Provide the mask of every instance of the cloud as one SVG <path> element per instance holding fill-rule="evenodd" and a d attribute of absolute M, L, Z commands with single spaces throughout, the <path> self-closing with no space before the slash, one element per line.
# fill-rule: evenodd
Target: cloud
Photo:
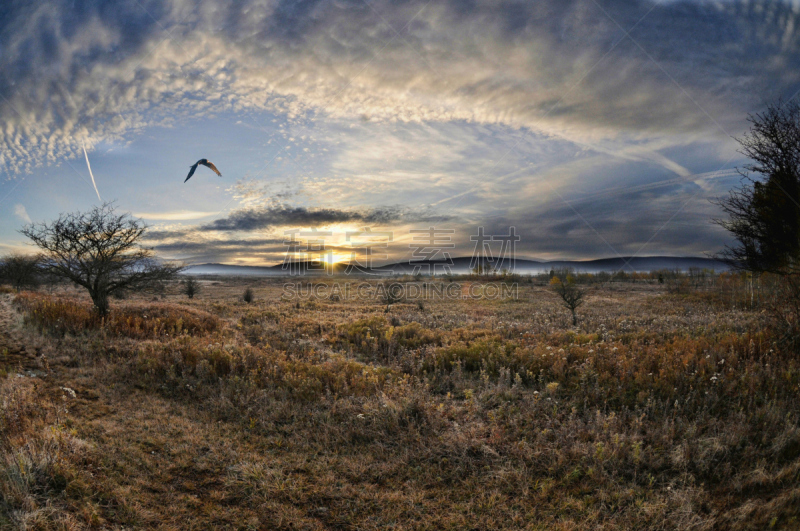
<path fill-rule="evenodd" d="M 256 243 L 246 242 L 236 245 L 232 245 L 228 242 L 220 241 L 212 241 L 203 243 L 195 242 L 183 245 L 178 243 L 157 245 L 152 248 L 161 255 L 170 256 L 190 264 L 194 264 L 211 262 L 216 263 L 243 263 L 255 265 L 271 265 L 282 262 L 287 248 L 282 242 L 272 245 L 261 245 Z"/>
<path fill-rule="evenodd" d="M 201 227 L 201 230 L 216 231 L 249 231 L 270 229 L 274 227 L 287 226 L 313 227 L 357 221 L 364 221 L 366 217 L 372 219 L 372 215 L 325 208 L 311 210 L 304 207 L 286 207 L 272 208 L 268 207 L 260 209 L 247 209 L 234 212 L 225 218 L 219 219 Z"/>
<path fill-rule="evenodd" d="M 427 209 L 415 209 L 387 207 L 347 211 L 331 208 L 275 205 L 242 209 L 207 224 L 196 226 L 168 225 L 152 228 L 144 234 L 144 244 L 167 257 L 184 260 L 191 263 L 210 262 L 273 264 L 283 260 L 288 249 L 287 240 L 294 239 L 304 242 L 311 239 L 324 241 L 326 249 L 343 256 L 364 256 L 365 250 L 363 242 L 347 239 L 347 231 L 367 227 L 375 231 L 378 238 L 386 237 L 385 230 L 394 233 L 391 240 L 399 245 L 392 253 L 402 254 L 406 249 L 403 242 L 409 227 L 422 228 L 438 223 L 450 223 L 449 227 L 459 220 L 456 216 L 439 214 Z M 332 232 L 323 231 L 318 238 L 312 237 L 309 230 L 331 226 Z M 290 228 L 306 231 L 292 236 L 284 232 Z M 351 224 L 354 228 L 335 227 L 341 224 Z"/>
<path fill-rule="evenodd" d="M 269 142 L 251 148 L 258 158 L 264 149 L 264 169 L 230 189 L 233 213 L 205 223 L 217 197 L 171 205 L 168 198 L 147 196 L 142 186 L 133 193 L 141 217 L 163 221 L 199 221 L 199 227 L 161 226 L 147 236 L 167 253 L 182 245 L 201 256 L 243 256 L 248 244 L 233 249 L 210 239 L 216 233 L 265 231 L 271 235 L 286 227 L 319 227 L 338 224 L 399 226 L 446 221 L 464 229 L 484 220 L 517 224 L 531 232 L 529 253 L 610 254 L 610 249 L 567 204 L 574 206 L 615 248 L 631 249 L 647 239 L 696 192 L 699 204 L 720 190 L 723 179 L 707 176 L 730 159 L 746 115 L 781 95 L 790 96 L 800 88 L 800 13 L 796 3 L 770 0 L 670 1 L 633 0 L 443 1 L 251 0 L 232 3 L 216 0 L 114 3 L 53 1 L 44 3 L 12 2 L 0 10 L 0 170 L 11 176 L 80 156 L 84 143 L 87 151 L 129 141 L 157 125 L 174 126 L 215 117 L 269 117 L 268 125 L 246 134 L 274 133 Z M 654 241 L 666 249 L 705 250 L 723 237 L 702 218 L 713 213 L 692 203 Z M 113 172 L 105 171 L 106 195 L 114 191 Z M 163 212 L 148 212 L 152 204 L 163 204 Z M 235 140 L 220 138 L 222 150 Z"/>
<path fill-rule="evenodd" d="M 194 220 L 212 216 L 219 212 L 192 211 L 182 210 L 178 210 L 176 211 L 154 212 L 139 212 L 133 213 L 133 216 L 140 218 L 152 220 L 181 221 Z"/>
<path fill-rule="evenodd" d="M 371 3 L 321 1 L 309 3 L 203 0 L 195 6 L 177 0 L 117 6 L 99 2 L 16 3 L 4 9 L 0 31 L 2 79 L 0 83 L 0 166 L 13 173 L 76 156 L 83 141 L 90 148 L 99 142 L 119 140 L 148 126 L 224 111 L 264 109 L 297 121 L 317 117 L 375 122 L 469 122 L 527 128 L 574 141 L 599 144 L 619 139 L 625 142 L 710 135 L 727 142 L 725 132 L 741 125 L 744 113 L 779 94 L 791 94 L 800 87 L 799 15 L 791 3 L 778 1 L 668 2 L 654 5 L 647 0 L 603 2 L 605 13 L 594 0 L 491 1 L 427 3 L 378 1 Z"/>
<path fill-rule="evenodd" d="M 260 252 L 266 250 L 273 250 L 277 248 L 284 248 L 285 238 L 267 238 L 265 239 L 236 239 L 214 240 L 192 241 L 176 241 L 168 243 L 157 244 L 153 246 L 154 249 L 167 252 L 184 252 L 188 253 L 205 252 L 213 250 L 222 250 L 235 251 L 246 253 L 255 251 Z"/>
<path fill-rule="evenodd" d="M 226 217 L 201 226 L 200 231 L 245 231 L 268 230 L 278 227 L 320 227 L 345 223 L 354 223 L 372 225 L 386 225 L 390 223 L 403 223 L 413 220 L 425 222 L 449 219 L 448 217 L 421 213 L 395 207 L 372 208 L 359 211 L 355 210 L 350 211 L 331 208 L 310 208 L 299 206 L 270 206 L 259 208 L 251 208 L 234 211 Z"/>
<path fill-rule="evenodd" d="M 715 211 L 703 189 L 689 180 L 673 179 L 669 185 L 612 192 L 618 196 L 616 201 L 601 200 L 567 202 L 558 197 L 553 197 L 532 209 L 514 208 L 482 222 L 488 233 L 501 233 L 513 225 L 522 237 L 517 249 L 522 256 L 535 256 L 543 258 L 566 258 L 581 259 L 589 257 L 645 256 L 657 254 L 700 256 L 717 251 L 727 240 L 726 232 L 710 222 Z M 647 205 L 646 210 L 636 206 L 643 203 Z"/>
<path fill-rule="evenodd" d="M 528 258 L 574 258 L 663 254 L 686 255 L 701 255 L 719 248 L 725 241 L 725 234 L 709 222 L 712 207 L 704 190 L 691 179 L 668 179 L 662 182 L 627 190 L 611 189 L 598 197 L 618 196 L 618 201 L 566 201 L 556 196 L 545 197 L 532 207 L 515 207 L 471 220 L 457 219 L 455 223 L 443 223 L 439 228 L 453 228 L 451 256 L 469 256 L 475 243 L 469 240 L 482 225 L 487 234 L 507 234 L 511 225 L 522 238 L 516 248 L 517 256 Z M 161 254 L 193 263 L 211 262 L 263 264 L 276 264 L 283 260 L 288 248 L 281 229 L 285 227 L 318 227 L 338 223 L 358 223 L 373 217 L 373 212 L 342 212 L 292 207 L 284 210 L 263 209 L 237 213 L 221 219 L 216 225 L 147 231 L 145 243 Z M 391 215 L 394 220 L 389 228 L 394 234 L 388 249 L 388 261 L 408 260 L 416 244 L 409 239 L 409 229 L 427 227 L 412 221 L 413 217 Z M 361 257 L 364 249 L 347 241 L 343 230 L 339 229 L 323 239 L 327 249 L 346 256 L 354 252 Z M 722 180 L 728 173 L 693 176 L 696 180 Z M 238 231 L 244 235 L 266 233 L 267 237 L 229 237 L 231 231 Z M 634 206 L 643 202 L 649 206 L 646 212 Z M 686 239 L 686 231 L 691 231 L 693 238 Z M 686 195 L 694 197 L 686 203 Z"/>
<path fill-rule="evenodd" d="M 32 223 L 32 221 L 26 210 L 25 206 L 21 204 L 14 204 L 14 214 L 23 222 L 28 224 Z"/>
<path fill-rule="evenodd" d="M 143 236 L 143 239 L 147 241 L 164 241 L 179 238 L 184 238 L 196 232 L 194 228 L 170 228 L 168 229 L 151 229 L 146 231 Z"/>
<path fill-rule="evenodd" d="M 86 162 L 87 166 L 91 179 L 92 184 L 98 198 L 98 200 L 102 201 L 102 198 L 100 196 L 93 173 L 91 169 L 90 162 L 88 157 L 88 153 L 86 152 L 85 145 L 82 144 L 82 147 Z"/>

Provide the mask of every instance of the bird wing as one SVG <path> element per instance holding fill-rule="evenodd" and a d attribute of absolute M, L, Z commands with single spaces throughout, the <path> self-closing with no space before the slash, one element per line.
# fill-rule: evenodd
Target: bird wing
<path fill-rule="evenodd" d="M 220 172 L 212 162 L 208 161 L 202 164 L 206 166 L 209 168 L 213 171 L 219 176 L 221 176 L 221 174 Z"/>
<path fill-rule="evenodd" d="M 198 165 L 198 163 L 194 163 L 196 164 L 192 165 L 188 174 L 188 175 L 184 181 L 184 183 L 188 181 L 193 175 L 195 172 Z"/>

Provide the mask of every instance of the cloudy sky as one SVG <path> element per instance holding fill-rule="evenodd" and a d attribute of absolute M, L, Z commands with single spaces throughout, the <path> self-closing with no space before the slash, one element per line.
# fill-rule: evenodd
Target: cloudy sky
<path fill-rule="evenodd" d="M 710 222 L 717 212 L 709 201 L 739 183 L 735 168 L 743 163 L 735 139 L 747 130 L 747 115 L 780 98 L 791 99 L 800 89 L 800 2 L 768 0 L 574 0 L 466 1 L 302 0 L 42 1 L 9 0 L 0 7 L 0 252 L 29 248 L 18 231 L 25 223 L 51 220 L 60 212 L 85 210 L 106 200 L 146 220 L 151 227 L 148 243 L 161 255 L 193 262 L 264 264 L 282 261 L 290 231 L 319 231 L 340 260 L 356 245 L 347 231 L 392 232 L 390 259 L 412 258 L 414 229 L 452 230 L 453 256 L 472 253 L 470 238 L 483 225 L 487 234 L 506 234 L 512 225 L 521 237 L 517 250 L 522 257 L 583 259 L 626 255 L 702 255 L 720 250 L 727 236 Z M 222 179 L 203 167 L 184 185 L 189 165 L 204 156 L 222 170 Z"/>

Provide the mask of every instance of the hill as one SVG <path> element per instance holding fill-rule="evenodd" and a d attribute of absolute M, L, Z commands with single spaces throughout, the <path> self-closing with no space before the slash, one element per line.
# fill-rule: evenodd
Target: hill
<path fill-rule="evenodd" d="M 340 263 L 321 269 L 318 264 L 307 262 L 297 262 L 290 264 L 290 268 L 284 268 L 284 264 L 269 266 L 247 266 L 212 263 L 192 265 L 184 273 L 195 275 L 252 276 L 320 275 L 330 272 L 334 274 L 359 274 L 386 275 L 423 273 L 445 274 L 447 267 L 454 274 L 464 274 L 469 272 L 474 263 L 472 257 L 457 257 L 447 262 L 441 260 L 409 261 L 397 262 L 371 268 L 354 267 L 348 272 L 348 264 Z M 617 272 L 646 272 L 664 269 L 686 271 L 692 268 L 726 271 L 731 269 L 729 265 L 718 260 L 700 257 L 648 256 L 650 257 L 628 257 L 606 258 L 591 260 L 564 260 L 546 261 L 522 259 L 500 261 L 495 267 L 499 270 L 508 269 L 521 274 L 535 274 L 544 273 L 556 268 L 570 268 L 582 273 Z"/>

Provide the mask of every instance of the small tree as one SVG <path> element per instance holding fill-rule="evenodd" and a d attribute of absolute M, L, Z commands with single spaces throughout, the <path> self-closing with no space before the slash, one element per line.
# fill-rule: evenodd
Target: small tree
<path fill-rule="evenodd" d="M 193 278 L 190 277 L 183 281 L 183 292 L 189 299 L 193 299 L 193 298 L 200 290 L 200 283 Z"/>
<path fill-rule="evenodd" d="M 8 283 L 18 291 L 20 291 L 25 288 L 34 288 L 38 286 L 41 274 L 41 258 L 38 256 L 16 253 L 5 256 L 0 262 L 0 282 Z"/>
<path fill-rule="evenodd" d="M 385 313 L 389 312 L 392 305 L 401 302 L 403 298 L 404 288 L 402 284 L 396 282 L 392 283 L 385 283 L 383 286 L 383 293 L 382 297 L 383 301 L 386 305 Z"/>
<path fill-rule="evenodd" d="M 254 300 L 254 294 L 252 289 L 248 287 L 243 294 L 243 301 L 249 304 L 250 303 Z"/>
<path fill-rule="evenodd" d="M 571 313 L 573 326 L 577 326 L 577 316 L 576 312 L 577 308 L 583 304 L 586 290 L 582 289 L 576 285 L 573 275 L 567 275 L 563 280 L 558 276 L 554 276 L 549 283 L 560 298 L 564 307 L 566 307 Z"/>
<path fill-rule="evenodd" d="M 117 214 L 112 204 L 105 204 L 86 212 L 62 214 L 54 222 L 28 225 L 20 231 L 32 240 L 43 252 L 43 269 L 53 276 L 71 281 L 87 290 L 98 313 L 104 317 L 109 311 L 109 296 L 116 292 L 147 289 L 164 281 L 172 279 L 184 267 L 168 263 L 162 263 L 154 259 L 153 251 L 141 247 L 139 243 L 147 227 L 142 221 L 127 214 Z"/>

